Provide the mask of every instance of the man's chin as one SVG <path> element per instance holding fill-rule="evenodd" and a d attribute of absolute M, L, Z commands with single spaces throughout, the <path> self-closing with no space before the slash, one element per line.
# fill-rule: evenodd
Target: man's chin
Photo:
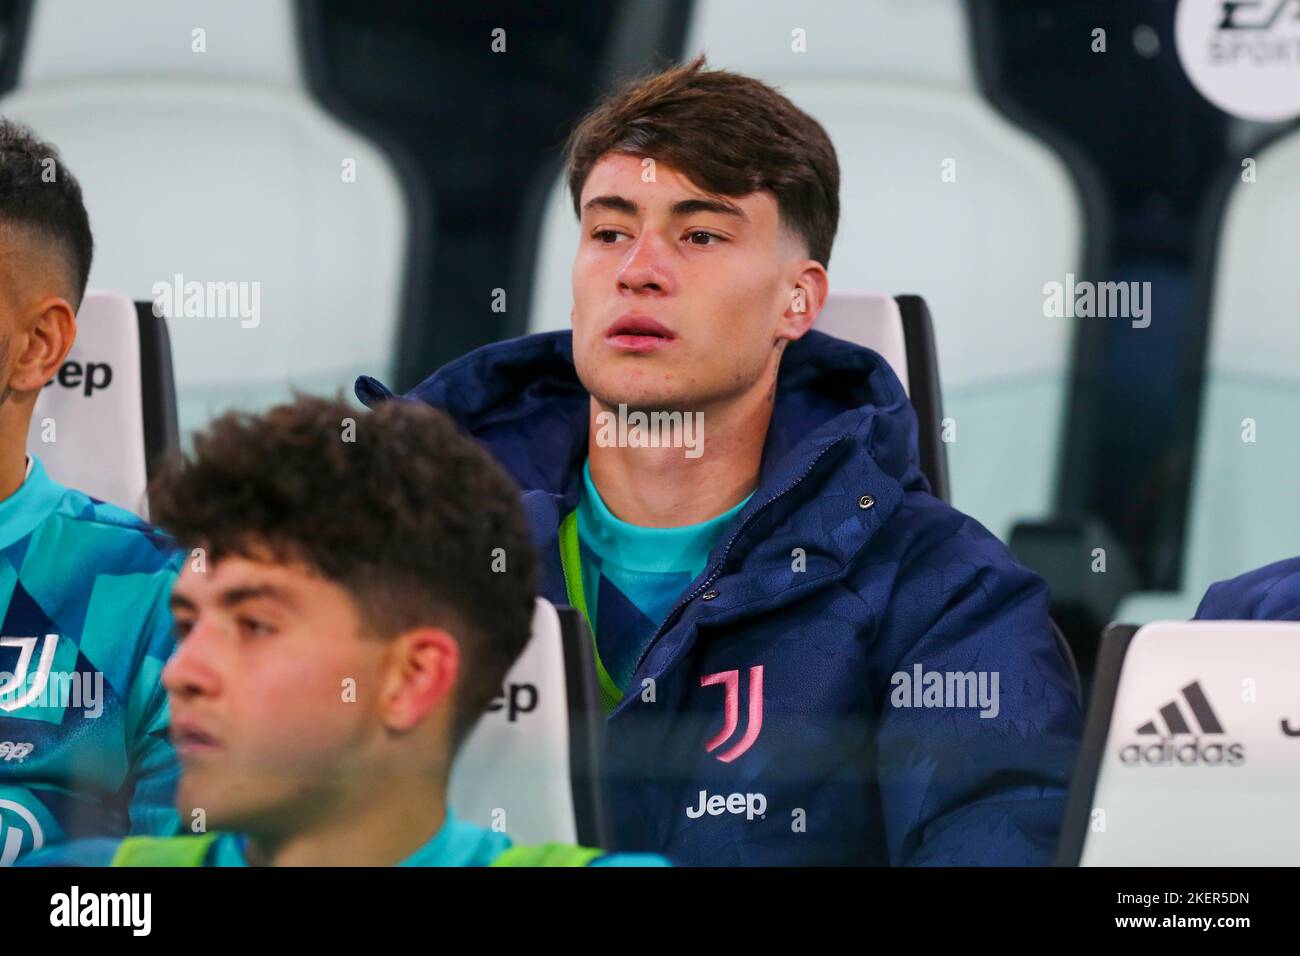
<path fill-rule="evenodd" d="M 617 411 L 620 406 L 625 406 L 628 410 L 655 411 L 694 411 L 700 408 L 698 396 L 685 394 L 676 383 L 668 383 L 658 386 L 633 376 L 625 377 L 610 377 L 594 383 L 595 387 L 588 386 L 588 391 L 602 408 Z"/>
<path fill-rule="evenodd" d="M 232 793 L 230 787 L 215 779 L 205 779 L 202 773 L 186 770 L 177 789 L 175 804 L 182 817 L 182 829 L 200 833 L 207 831 L 224 830 L 240 831 L 244 829 L 243 823 L 251 816 L 257 815 L 241 804 L 249 802 L 238 793 Z"/>
<path fill-rule="evenodd" d="M 599 402 L 614 409 L 619 405 L 656 407 L 686 399 L 680 379 L 681 365 L 650 358 L 617 358 L 597 363 L 577 362 L 578 376 L 584 387 Z"/>

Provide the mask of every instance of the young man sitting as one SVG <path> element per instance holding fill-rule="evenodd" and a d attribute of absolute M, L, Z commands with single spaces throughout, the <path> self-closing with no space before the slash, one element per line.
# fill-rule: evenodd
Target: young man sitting
<path fill-rule="evenodd" d="M 32 865 L 86 864 L 220 866 L 311 866 L 662 865 L 660 857 L 609 857 L 579 846 L 512 847 L 508 836 L 457 820 L 445 801 L 455 751 L 495 696 L 530 635 L 536 564 L 517 488 L 501 468 L 442 414 L 426 406 L 395 402 L 373 413 L 359 413 L 343 402 L 303 398 L 256 416 L 228 414 L 195 439 L 193 456 L 151 488 L 154 516 L 191 551 L 171 598 L 179 644 L 163 675 L 172 708 L 172 735 L 183 765 L 177 804 L 193 835 L 77 843 L 29 859 Z"/>
<path fill-rule="evenodd" d="M 839 166 L 827 132 L 779 92 L 754 79 L 696 61 L 618 89 L 581 122 L 569 140 L 567 177 L 581 231 L 572 269 L 572 332 L 530 336 L 486 347 L 436 372 L 409 396 L 446 410 L 493 452 L 521 485 L 545 566 L 542 595 L 584 609 L 593 627 L 608 715 L 608 760 L 620 848 L 666 853 L 676 861 L 705 864 L 1048 864 L 1052 859 L 1083 720 L 1071 673 L 1054 637 L 1046 586 L 981 525 L 933 497 L 917 462 L 916 417 L 894 371 L 877 353 L 810 330 L 829 293 L 827 269 L 839 214 Z M 393 393 L 363 376 L 358 396 L 375 405 Z"/>

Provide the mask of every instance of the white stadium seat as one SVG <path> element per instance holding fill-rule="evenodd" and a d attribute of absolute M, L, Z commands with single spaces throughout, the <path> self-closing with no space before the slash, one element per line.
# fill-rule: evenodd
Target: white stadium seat
<path fill-rule="evenodd" d="M 128 297 L 115 293 L 88 290 L 77 316 L 78 333 L 71 351 L 57 374 L 37 397 L 26 448 L 42 462 L 52 479 L 147 518 L 146 488 L 153 458 L 176 443 L 176 424 L 165 320 L 143 314 Z"/>
<path fill-rule="evenodd" d="M 815 323 L 818 330 L 872 349 L 882 356 L 894 371 L 906 392 L 910 393 L 908 373 L 907 348 L 901 311 L 896 301 L 890 296 L 876 293 L 835 291 L 830 294 Z"/>
<path fill-rule="evenodd" d="M 1067 805 L 1057 863 L 1068 866 L 1293 866 L 1300 853 L 1300 827 L 1295 814 L 1295 796 L 1300 783 L 1300 629 L 1300 624 L 1276 622 L 1163 621 L 1140 627 L 1113 625 L 1105 633 L 1085 734 Z"/>
<path fill-rule="evenodd" d="M 698 0 L 688 32 L 684 58 L 705 51 L 711 66 L 738 70 L 772 83 L 824 125 L 837 148 L 842 178 L 840 225 L 830 264 L 831 288 L 867 288 L 924 295 L 934 317 L 945 416 L 954 420 L 956 440 L 950 444 L 953 502 L 1005 539 L 1016 519 L 1041 517 L 1051 511 L 1073 332 L 1069 320 L 1044 318 L 1043 285 L 1082 268 L 1082 203 L 1065 165 L 1053 152 L 1003 118 L 979 93 L 964 4 L 958 0 L 829 0 L 793 9 L 781 0 Z M 567 328 L 571 305 L 571 266 L 579 232 L 562 179 L 556 182 L 544 206 L 530 300 L 529 332 Z M 805 30 L 807 52 L 792 52 L 795 29 Z M 955 183 L 941 178 L 948 160 L 954 161 Z"/>
<path fill-rule="evenodd" d="M 91 283 L 123 291 L 137 301 L 154 301 L 163 288 L 181 286 L 181 301 L 163 302 L 171 323 L 182 429 L 188 432 L 228 406 L 257 409 L 289 396 L 291 386 L 320 393 L 350 388 L 356 374 L 390 370 L 394 361 L 408 225 L 405 197 L 391 164 L 373 145 L 330 117 L 314 103 L 305 87 L 293 6 L 288 0 L 119 0 L 36 0 L 23 50 L 17 86 L 0 104 L 0 115 L 25 123 L 56 146 L 81 183 L 97 245 Z M 203 288 L 202 307 L 190 291 Z"/>
<path fill-rule="evenodd" d="M 831 291 L 814 324 L 817 330 L 871 349 L 883 357 L 897 375 L 916 412 L 921 467 L 930 483 L 932 493 L 943 500 L 950 501 L 947 446 L 942 440 L 942 404 L 932 321 L 927 305 L 920 296 L 891 297 L 876 292 Z"/>
<path fill-rule="evenodd" d="M 1118 618 L 1141 623 L 1162 618 L 1191 616 L 1210 584 L 1300 553 L 1300 504 L 1295 476 L 1300 475 L 1300 312 L 1295 289 L 1295 224 L 1300 218 L 1300 134 L 1292 134 L 1258 154 L 1256 182 L 1235 182 L 1224 213 L 1213 280 L 1210 332 L 1181 588 L 1177 593 L 1136 594 L 1121 606 Z"/>
<path fill-rule="evenodd" d="M 558 609 L 543 599 L 538 599 L 529 644 L 508 674 L 501 696 L 481 719 L 460 750 L 450 782 L 449 803 L 461 820 L 508 833 L 516 844 L 529 845 L 553 842 L 608 847 L 607 810 L 601 772 L 604 728 L 591 640 L 579 613 L 569 608 Z"/>

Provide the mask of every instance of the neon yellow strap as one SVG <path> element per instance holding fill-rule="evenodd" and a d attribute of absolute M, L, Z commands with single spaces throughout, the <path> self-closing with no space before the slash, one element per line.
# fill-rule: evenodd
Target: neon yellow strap
<path fill-rule="evenodd" d="M 494 867 L 585 867 L 594 859 L 603 855 L 603 851 L 598 849 L 555 843 L 531 847 L 510 847 L 489 864 Z"/>
<path fill-rule="evenodd" d="M 197 836 L 159 837 L 132 837 L 124 839 L 118 848 L 110 864 L 115 867 L 202 867 L 213 844 L 217 838 L 217 833 Z M 557 843 L 531 847 L 512 847 L 501 854 L 489 865 L 508 867 L 580 867 L 603 855 L 602 850 Z"/>
<path fill-rule="evenodd" d="M 197 836 L 157 837 L 128 837 L 121 842 L 110 864 L 114 867 L 201 867 L 218 835 L 212 833 Z"/>
<path fill-rule="evenodd" d="M 592 643 L 604 711 L 607 715 L 616 707 L 623 697 L 623 693 L 606 669 L 600 656 L 594 625 L 589 614 L 583 587 L 577 520 L 577 510 L 569 513 L 561 523 L 559 530 L 560 553 L 567 594 L 570 604 L 580 612 L 586 621 L 592 637 Z"/>

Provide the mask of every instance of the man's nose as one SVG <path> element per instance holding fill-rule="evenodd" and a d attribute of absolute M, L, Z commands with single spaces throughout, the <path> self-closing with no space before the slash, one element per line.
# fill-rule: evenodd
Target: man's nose
<path fill-rule="evenodd" d="M 661 239 L 646 231 L 634 241 L 618 273 L 618 283 L 620 291 L 626 290 L 636 293 L 650 292 L 667 293 L 672 291 L 673 282 L 667 259 L 668 252 Z"/>
<path fill-rule="evenodd" d="M 212 656 L 212 644 L 216 635 L 202 624 L 196 622 L 178 646 L 165 667 L 162 677 L 163 686 L 169 694 L 183 698 L 215 694 L 220 687 L 219 674 Z"/>

